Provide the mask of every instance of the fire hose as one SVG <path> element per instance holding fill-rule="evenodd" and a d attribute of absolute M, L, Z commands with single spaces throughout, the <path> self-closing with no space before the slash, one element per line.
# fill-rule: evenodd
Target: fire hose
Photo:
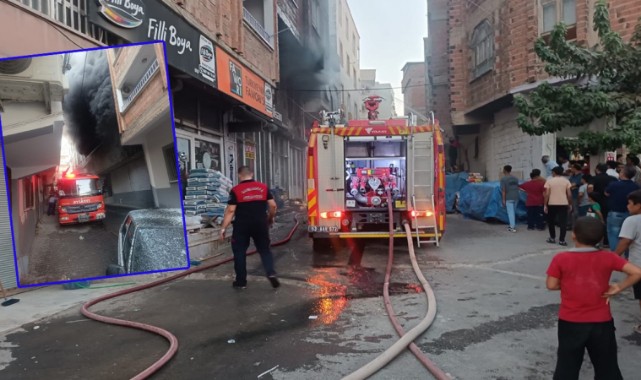
<path fill-rule="evenodd" d="M 371 376 L 385 366 L 403 352 L 409 345 L 409 349 L 437 380 L 447 380 L 451 378 L 435 365 L 416 345 L 413 341 L 430 327 L 436 317 L 436 300 L 433 290 L 423 275 L 418 265 L 414 250 L 410 227 L 407 221 L 403 221 L 406 234 L 411 262 L 413 268 L 424 290 L 427 299 L 428 309 L 426 316 L 419 324 L 406 333 L 396 318 L 389 295 L 389 286 L 394 255 L 394 226 L 392 204 L 388 202 L 389 228 L 388 259 L 384 284 L 384 303 L 388 316 L 396 331 L 401 338 L 380 355 L 370 362 L 342 379 L 345 380 L 360 380 Z M 387 193 L 389 198 L 390 192 L 388 188 Z"/>
<path fill-rule="evenodd" d="M 104 301 L 128 294 L 155 287 L 189 275 L 198 272 L 213 268 L 229 262 L 233 261 L 233 257 L 209 264 L 192 268 L 174 275 L 141 285 L 102 296 L 84 304 L 81 309 L 81 313 L 86 317 L 103 323 L 127 327 L 146 331 L 159 335 L 166 339 L 169 343 L 169 348 L 164 355 L 150 366 L 132 378 L 132 380 L 141 380 L 147 378 L 156 372 L 161 368 L 176 354 L 178 347 L 178 340 L 172 333 L 159 327 L 143 323 L 131 321 L 99 315 L 90 311 L 89 308 Z M 299 221 L 294 217 L 295 224 L 286 237 L 281 240 L 271 244 L 272 247 L 282 245 L 290 241 L 293 235 L 299 226 Z M 256 250 L 247 251 L 248 256 L 256 253 Z"/>

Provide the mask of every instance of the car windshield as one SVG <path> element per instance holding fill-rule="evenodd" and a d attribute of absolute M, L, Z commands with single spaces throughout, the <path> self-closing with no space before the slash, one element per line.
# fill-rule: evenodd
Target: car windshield
<path fill-rule="evenodd" d="M 184 230 L 182 226 L 178 228 L 174 227 L 158 228 L 138 228 L 135 237 L 130 259 L 131 261 L 131 273 L 165 269 L 182 268 L 188 266 L 185 241 Z"/>
<path fill-rule="evenodd" d="M 86 178 L 88 179 L 65 179 L 60 182 L 58 186 L 60 191 L 60 197 L 81 196 L 89 196 L 101 194 L 98 187 L 98 180 L 96 179 Z"/>

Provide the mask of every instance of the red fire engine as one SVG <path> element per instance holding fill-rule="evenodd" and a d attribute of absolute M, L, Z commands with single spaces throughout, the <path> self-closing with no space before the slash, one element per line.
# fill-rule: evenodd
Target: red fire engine
<path fill-rule="evenodd" d="M 369 120 L 350 120 L 345 125 L 335 124 L 336 113 L 323 115 L 323 123 L 315 122 L 309 135 L 307 168 L 308 232 L 314 243 L 314 250 L 320 250 L 327 247 L 331 238 L 389 238 L 389 220 L 388 203 L 392 204 L 393 211 L 394 237 L 405 238 L 404 222 L 409 223 L 418 244 L 427 243 L 438 244 L 445 230 L 445 183 L 443 138 L 437 121 L 433 119 L 427 125 L 417 125 L 406 117 L 386 120 L 375 120 L 377 104 L 381 102 L 367 98 L 365 102 L 369 111 Z"/>
<path fill-rule="evenodd" d="M 58 204 L 58 219 L 60 224 L 69 224 L 103 220 L 106 216 L 105 206 L 102 191 L 99 185 L 99 177 L 92 174 L 68 172 L 59 179 L 57 184 L 59 197 Z"/>

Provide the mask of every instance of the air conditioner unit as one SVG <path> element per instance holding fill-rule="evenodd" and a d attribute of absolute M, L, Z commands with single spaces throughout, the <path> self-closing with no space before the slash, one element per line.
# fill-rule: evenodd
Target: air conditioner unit
<path fill-rule="evenodd" d="M 52 83 L 66 84 L 66 79 L 63 73 L 63 62 L 64 54 L 56 55 L 35 57 L 17 60 L 0 61 L 0 78 L 6 79 L 9 78 L 15 78 L 26 79 L 31 81 L 54 82 Z"/>

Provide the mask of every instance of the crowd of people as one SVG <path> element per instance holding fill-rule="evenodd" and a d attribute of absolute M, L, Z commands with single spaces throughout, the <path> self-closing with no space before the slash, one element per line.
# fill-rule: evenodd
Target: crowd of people
<path fill-rule="evenodd" d="M 504 175 L 500 182 L 504 208 L 508 212 L 509 231 L 516 232 L 515 213 L 520 191 L 526 192 L 527 224 L 529 229 L 545 230 L 545 223 L 549 231 L 548 243 L 557 244 L 555 228 L 559 228 L 559 245 L 566 246 L 566 232 L 570 229 L 574 247 L 556 254 L 549 265 L 546 283 L 548 290 L 561 290 L 561 304 L 559 312 L 557 362 L 553 379 L 578 379 L 586 349 L 594 367 L 595 379 L 623 379 L 618 364 L 614 322 L 609 303 L 610 298 L 631 286 L 641 308 L 641 168 L 638 156 L 628 154 L 625 164 L 614 161 L 598 164 L 593 175 L 584 162 L 572 162 L 561 158 L 558 163 L 545 156 L 541 157 L 546 176 L 538 169 L 532 170 L 529 181 L 521 183 L 511 174 L 512 168 L 508 164 L 503 168 Z M 627 276 L 619 283 L 610 283 L 614 271 L 624 272 Z M 641 324 L 632 328 L 641 335 Z"/>

